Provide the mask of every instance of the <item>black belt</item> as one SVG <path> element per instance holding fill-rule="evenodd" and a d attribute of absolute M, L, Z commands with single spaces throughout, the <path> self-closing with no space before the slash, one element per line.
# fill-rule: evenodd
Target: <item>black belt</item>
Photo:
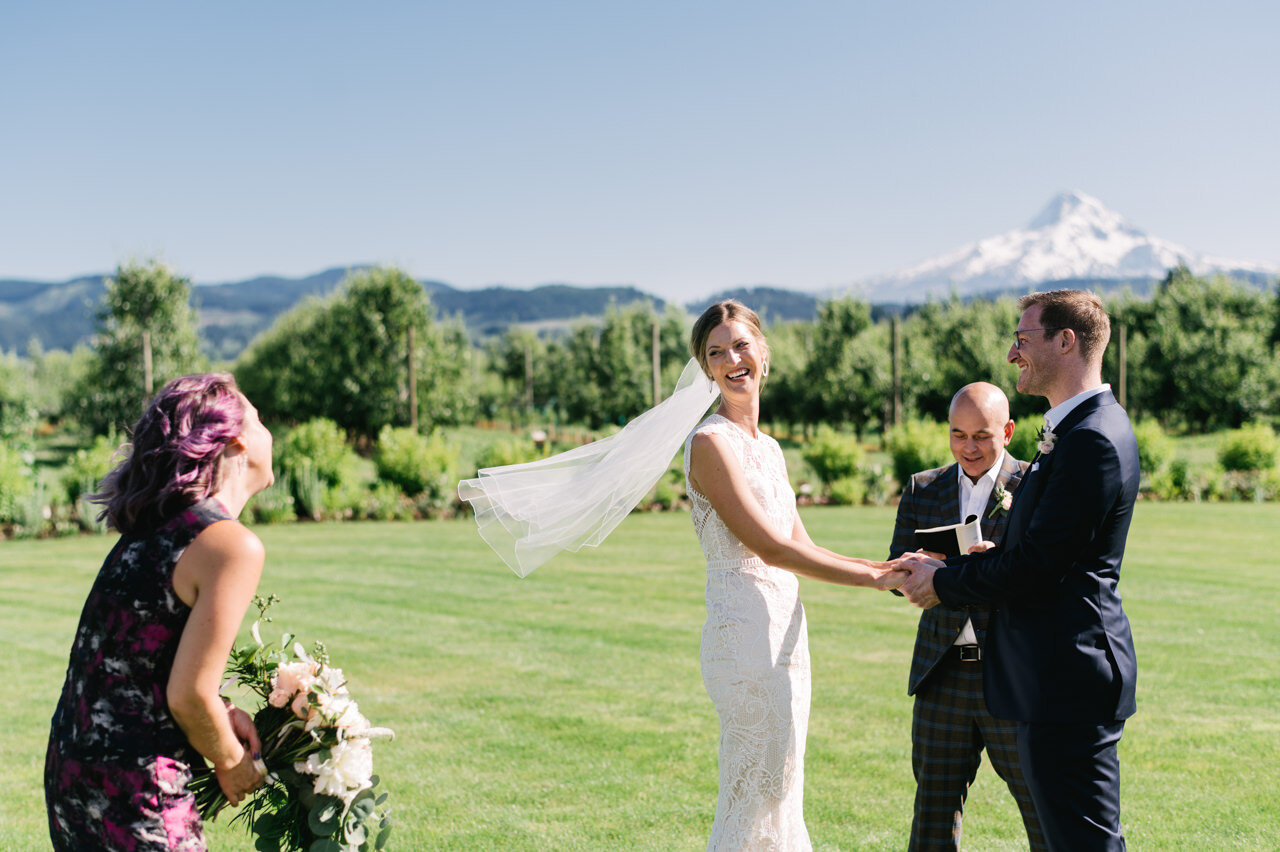
<path fill-rule="evenodd" d="M 977 662 L 982 660 L 982 648 L 978 645 L 974 644 L 972 645 L 954 645 L 949 649 L 956 657 L 960 662 Z"/>

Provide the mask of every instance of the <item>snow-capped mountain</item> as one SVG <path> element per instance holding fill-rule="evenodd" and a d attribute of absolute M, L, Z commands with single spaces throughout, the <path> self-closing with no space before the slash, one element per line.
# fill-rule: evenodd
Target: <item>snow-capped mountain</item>
<path fill-rule="evenodd" d="M 1147 234 L 1097 199 L 1079 191 L 1059 194 L 1027 226 L 975 242 L 903 270 L 866 280 L 857 288 L 874 301 L 918 302 L 930 296 L 947 297 L 953 290 L 962 296 L 1012 288 L 1029 289 L 1043 282 L 1073 279 L 1102 280 L 1138 280 L 1164 277 L 1167 270 L 1181 262 L 1198 274 L 1217 271 L 1280 274 L 1278 266 L 1208 256 Z"/>

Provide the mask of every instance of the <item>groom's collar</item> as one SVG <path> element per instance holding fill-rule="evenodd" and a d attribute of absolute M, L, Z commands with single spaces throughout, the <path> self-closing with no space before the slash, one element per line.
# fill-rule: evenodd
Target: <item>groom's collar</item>
<path fill-rule="evenodd" d="M 1082 392 L 1051 408 L 1044 416 L 1051 431 L 1057 428 L 1075 408 L 1088 399 L 1105 392 L 1109 392 L 1111 387 L 1107 382 L 1099 386 Z"/>

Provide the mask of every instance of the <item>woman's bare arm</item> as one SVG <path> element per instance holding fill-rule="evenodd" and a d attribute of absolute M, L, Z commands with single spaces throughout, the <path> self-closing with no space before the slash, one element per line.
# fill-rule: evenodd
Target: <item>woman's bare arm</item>
<path fill-rule="evenodd" d="M 254 731 L 247 749 L 233 730 L 232 719 L 219 694 L 223 671 L 241 623 L 258 585 L 266 554 L 258 537 L 237 522 L 228 520 L 209 525 L 186 549 L 174 570 L 174 586 L 178 596 L 193 609 L 182 634 L 167 687 L 167 698 L 170 711 L 194 748 L 212 763 L 223 791 L 233 805 L 262 782 L 254 765 L 255 753 L 260 748 Z"/>
<path fill-rule="evenodd" d="M 775 530 L 749 488 L 744 474 L 727 439 L 717 435 L 704 433 L 695 436 L 691 442 L 690 483 L 697 491 L 705 496 L 729 529 L 754 553 L 767 563 L 801 575 L 836 584 L 893 588 L 906 576 L 895 570 L 896 564 L 841 556 L 814 545 L 798 519 L 794 528 L 786 536 Z"/>

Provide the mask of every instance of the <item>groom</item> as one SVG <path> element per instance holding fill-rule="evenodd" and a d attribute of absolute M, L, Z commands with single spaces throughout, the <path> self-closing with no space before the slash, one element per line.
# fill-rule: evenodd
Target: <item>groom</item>
<path fill-rule="evenodd" d="M 1139 481 L 1138 448 L 1126 414 L 1101 378 L 1102 359 L 1111 325 L 1099 298 L 1083 291 L 1062 290 L 1028 295 L 1018 302 L 1023 312 L 1007 359 L 1019 367 L 1018 391 L 1047 397 L 1051 406 L 1037 455 L 1022 482 L 1001 547 L 985 554 L 951 559 L 943 569 L 917 568 L 901 589 L 910 601 L 926 609 L 941 602 L 949 607 L 993 605 L 984 658 L 987 708 L 997 717 L 1018 720 L 1018 756 L 1051 850 L 1125 850 L 1120 822 L 1118 745 L 1126 718 L 1135 712 L 1136 665 L 1130 628 L 1116 587 Z"/>

